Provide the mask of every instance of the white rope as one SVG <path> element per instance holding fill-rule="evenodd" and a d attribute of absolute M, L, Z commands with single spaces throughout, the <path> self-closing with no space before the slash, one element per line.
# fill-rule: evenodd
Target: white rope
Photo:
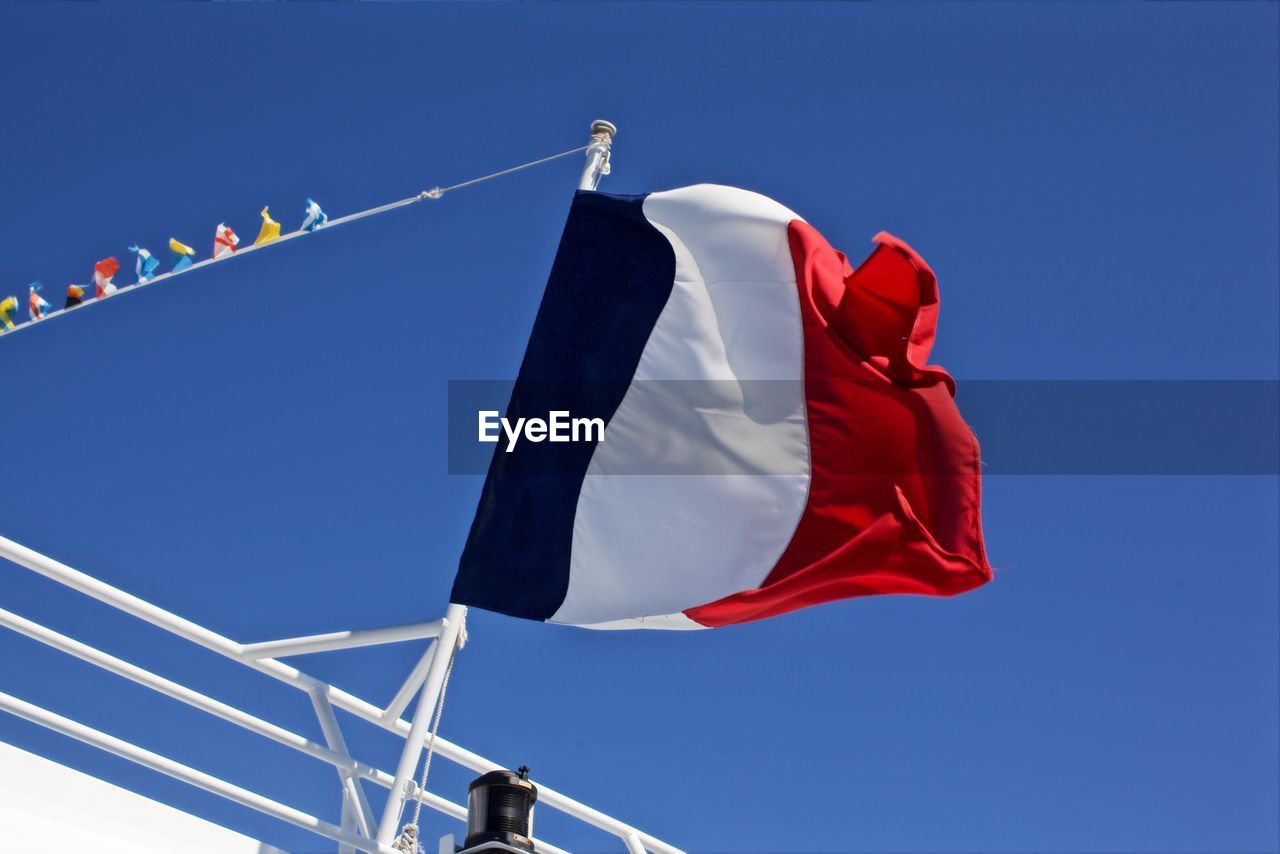
<path fill-rule="evenodd" d="M 87 299 L 72 307 L 54 310 L 37 319 L 17 324 L 10 330 L 0 329 L 0 339 L 69 313 L 142 288 L 218 263 L 222 263 L 296 238 L 324 231 L 357 220 L 380 214 L 426 200 L 438 200 L 446 193 L 481 183 L 584 151 L 589 147 L 585 145 L 443 188 L 435 187 L 408 198 L 332 219 L 314 231 L 296 230 L 262 244 L 248 246 L 216 258 L 210 258 L 194 263 L 183 269 L 160 274 L 146 281 L 120 286 L 111 294 Z M 19 310 L 24 308 L 21 295 Z"/>
<path fill-rule="evenodd" d="M 444 193 L 483 182 L 570 155 L 586 151 L 591 145 L 588 144 L 556 154 L 506 169 L 444 188 L 434 188 L 421 195 L 429 198 L 440 198 Z"/>

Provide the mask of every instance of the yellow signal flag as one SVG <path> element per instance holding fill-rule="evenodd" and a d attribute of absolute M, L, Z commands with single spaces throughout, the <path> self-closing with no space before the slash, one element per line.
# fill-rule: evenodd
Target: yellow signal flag
<path fill-rule="evenodd" d="M 0 331 L 11 330 L 15 326 L 11 319 L 12 315 L 17 313 L 19 306 L 19 300 L 14 296 L 8 296 L 0 302 Z"/>
<path fill-rule="evenodd" d="M 268 207 L 264 207 L 261 212 L 263 222 L 259 234 L 254 242 L 255 246 L 270 242 L 279 238 L 281 226 L 279 222 L 274 221 L 270 216 L 268 212 Z"/>

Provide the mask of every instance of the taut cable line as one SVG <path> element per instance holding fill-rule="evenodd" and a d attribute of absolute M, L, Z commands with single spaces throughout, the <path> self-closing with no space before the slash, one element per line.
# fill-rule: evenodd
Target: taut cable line
<path fill-rule="evenodd" d="M 445 187 L 434 187 L 407 198 L 328 220 L 326 224 L 312 231 L 299 229 L 263 243 L 247 246 L 234 252 L 196 262 L 180 270 L 163 273 L 133 284 L 117 286 L 114 292 L 86 300 L 71 307 L 53 310 L 39 318 L 22 323 L 7 331 L 0 329 L 0 339 L 65 315 L 142 288 L 216 264 L 223 263 L 301 237 L 326 231 L 337 226 L 404 207 L 427 200 L 439 200 L 447 193 L 475 185 L 536 166 L 586 151 L 591 147 L 587 144 Z"/>

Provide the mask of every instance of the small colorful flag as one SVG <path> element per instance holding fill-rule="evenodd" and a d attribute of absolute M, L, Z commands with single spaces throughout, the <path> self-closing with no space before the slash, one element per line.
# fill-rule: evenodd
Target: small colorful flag
<path fill-rule="evenodd" d="M 64 309 L 71 308 L 82 303 L 85 292 L 83 288 L 74 284 L 70 284 L 67 289 L 67 294 Z"/>
<path fill-rule="evenodd" d="M 261 212 L 261 216 L 263 220 L 260 232 L 253 245 L 259 245 L 273 241 L 280 237 L 281 226 L 279 222 L 273 220 L 268 213 L 268 207 L 264 207 Z"/>
<path fill-rule="evenodd" d="M 94 269 L 94 277 L 96 296 L 100 298 L 115 293 L 117 289 L 111 280 L 119 269 L 119 263 L 113 256 L 96 262 Z"/>
<path fill-rule="evenodd" d="M 128 250 L 138 255 L 136 266 L 137 280 L 139 284 L 149 281 L 154 278 L 159 264 L 158 259 L 154 258 L 148 250 L 137 245 L 131 245 Z"/>
<path fill-rule="evenodd" d="M 212 258 L 218 258 L 235 252 L 239 239 L 237 235 L 227 226 L 221 222 L 217 227 L 215 234 L 215 244 Z"/>
<path fill-rule="evenodd" d="M 300 228 L 305 231 L 313 232 L 326 224 L 328 220 L 327 216 L 316 202 L 308 197 L 307 201 L 306 218 Z"/>
<path fill-rule="evenodd" d="M 10 330 L 14 328 L 14 324 L 11 318 L 19 309 L 19 302 L 16 296 L 11 295 L 0 301 L 0 326 L 3 326 L 4 330 Z"/>
<path fill-rule="evenodd" d="M 192 258 L 197 250 L 182 243 L 174 238 L 170 238 L 169 245 L 172 255 L 173 265 L 170 272 L 178 272 L 192 265 Z"/>
<path fill-rule="evenodd" d="M 45 310 L 51 308 L 50 304 L 38 294 L 42 287 L 41 282 L 34 282 L 29 285 L 29 314 L 32 321 L 37 320 L 42 318 L 45 314 Z"/>

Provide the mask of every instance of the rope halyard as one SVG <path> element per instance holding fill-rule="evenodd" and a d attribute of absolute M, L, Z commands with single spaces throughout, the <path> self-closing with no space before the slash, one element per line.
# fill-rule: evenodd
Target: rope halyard
<path fill-rule="evenodd" d="M 585 151 L 591 146 L 588 144 L 526 163 L 473 179 L 468 180 L 445 188 L 436 187 L 422 193 L 418 198 L 425 198 L 438 199 L 448 192 L 481 183 L 495 178 L 500 177 L 561 158 Z"/>
<path fill-rule="evenodd" d="M 282 235 L 268 242 L 247 246 L 234 252 L 197 262 L 180 270 L 159 274 L 150 279 L 130 285 L 119 286 L 113 293 L 87 300 L 71 307 L 55 310 L 39 318 L 16 325 L 7 331 L 0 327 L 0 338 L 6 337 L 44 322 L 104 301 L 111 298 L 214 264 L 223 262 L 297 238 L 327 230 L 357 220 L 380 214 L 426 200 L 438 200 L 448 192 L 472 186 L 587 150 L 590 145 L 584 145 L 442 188 L 437 186 L 413 196 L 329 220 L 325 225 L 312 231 L 301 229 Z"/>
<path fill-rule="evenodd" d="M 457 642 L 450 652 L 450 656 L 443 678 L 425 751 L 424 767 L 415 797 L 413 816 L 411 820 L 403 826 L 392 847 L 408 854 L 416 854 L 419 850 L 419 820 L 439 727 L 446 694 L 457 653 L 466 643 L 465 623 L 461 629 Z"/>

